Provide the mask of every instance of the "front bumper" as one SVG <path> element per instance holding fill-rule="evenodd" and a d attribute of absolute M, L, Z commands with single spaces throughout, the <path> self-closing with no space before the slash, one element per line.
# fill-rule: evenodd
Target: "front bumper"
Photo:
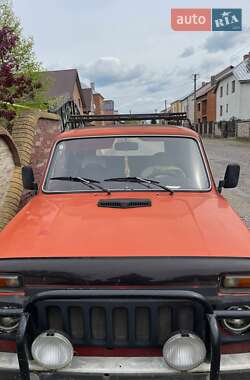
<path fill-rule="evenodd" d="M 0 353 L 0 378 L 7 380 L 18 379 L 22 380 L 69 379 L 80 379 L 84 376 L 89 377 L 109 379 L 123 377 L 131 379 L 136 377 L 151 378 L 167 378 L 175 380 L 182 379 L 218 380 L 223 378 L 233 380 L 233 373 L 237 376 L 237 380 L 243 380 L 246 373 L 247 375 L 246 379 L 250 379 L 250 353 L 243 354 L 221 355 L 220 350 L 220 333 L 218 324 L 218 320 L 226 318 L 246 318 L 250 319 L 250 311 L 214 311 L 209 302 L 199 293 L 187 291 L 165 290 L 102 290 L 93 289 L 89 290 L 68 290 L 50 291 L 41 293 L 30 299 L 24 309 L 13 308 L 9 309 L 4 308 L 0 308 L 0 315 L 19 315 L 21 317 L 16 337 L 17 351 L 17 355 L 6 353 Z M 173 370 L 167 366 L 162 358 L 124 358 L 80 357 L 75 356 L 70 366 L 58 372 L 54 372 L 47 373 L 33 362 L 28 360 L 27 339 L 27 328 L 29 321 L 29 314 L 34 303 L 46 299 L 70 299 L 75 297 L 81 297 L 86 300 L 95 298 L 112 299 L 124 297 L 129 299 L 138 298 L 149 299 L 153 297 L 165 300 L 188 300 L 201 305 L 208 323 L 211 347 L 210 352 L 210 362 L 204 363 L 194 370 L 188 373 L 182 374 Z M 241 378 L 237 375 L 242 373 Z"/>
<path fill-rule="evenodd" d="M 45 380 L 49 379 L 58 380 L 79 380 L 85 378 L 109 380 L 121 378 L 126 379 L 132 379 L 140 377 L 144 379 L 170 379 L 177 380 L 181 379 L 190 380 L 205 380 L 209 379 L 210 369 L 210 363 L 204 363 L 194 370 L 187 374 L 181 374 L 168 367 L 161 357 L 144 358 L 142 357 L 111 357 L 107 358 L 101 357 L 74 357 L 71 365 L 65 369 L 52 373 L 47 373 L 32 361 L 29 362 L 30 376 L 30 380 Z M 221 356 L 221 360 L 220 373 L 221 379 L 228 379 L 232 380 L 237 378 L 237 380 L 250 379 L 250 353 L 243 354 L 226 354 Z M 0 378 L 4 377 L 5 380 L 9 380 L 18 379 L 19 367 L 18 359 L 16 354 L 6 353 L 0 353 Z"/>

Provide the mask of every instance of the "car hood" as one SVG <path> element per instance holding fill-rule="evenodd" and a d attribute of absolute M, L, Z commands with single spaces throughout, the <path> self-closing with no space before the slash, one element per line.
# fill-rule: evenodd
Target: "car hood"
<path fill-rule="evenodd" d="M 114 193 L 110 196 L 98 193 L 90 194 L 41 194 L 34 197 L 18 214 L 0 234 L 0 258 L 78 257 L 147 256 L 235 256 L 250 257 L 250 235 L 248 229 L 228 204 L 223 197 L 214 192 L 206 193 L 176 193 L 172 196 L 165 192 L 155 193 Z M 100 199 L 124 198 L 149 198 L 153 202 L 151 207 L 125 209 L 101 208 L 96 205 Z"/>

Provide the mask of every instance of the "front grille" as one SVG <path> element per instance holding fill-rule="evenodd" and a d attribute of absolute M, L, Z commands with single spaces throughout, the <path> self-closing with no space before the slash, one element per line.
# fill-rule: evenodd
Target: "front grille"
<path fill-rule="evenodd" d="M 195 331 L 203 340 L 205 337 L 205 330 L 206 326 L 203 309 L 200 305 L 186 301 L 176 301 L 142 300 L 106 300 L 105 302 L 102 300 L 53 300 L 41 301 L 35 305 L 33 324 L 34 333 L 37 334 L 45 330 L 52 329 L 62 331 L 69 336 L 73 344 L 85 346 L 100 346 L 109 348 L 118 347 L 160 347 L 173 332 L 180 331 Z"/>

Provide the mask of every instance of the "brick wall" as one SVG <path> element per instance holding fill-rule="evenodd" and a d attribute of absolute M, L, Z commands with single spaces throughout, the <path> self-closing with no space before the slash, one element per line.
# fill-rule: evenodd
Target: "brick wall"
<path fill-rule="evenodd" d="M 35 133 L 32 152 L 31 155 L 31 164 L 33 168 L 36 182 L 39 184 L 41 181 L 42 176 L 45 169 L 52 145 L 56 137 L 61 131 L 60 123 L 59 118 L 55 115 L 51 114 L 47 114 L 40 118 L 39 118 L 35 129 Z"/>
<path fill-rule="evenodd" d="M 205 95 L 198 98 L 197 99 L 197 120 L 210 122 L 214 122 L 216 119 L 216 95 L 213 90 L 208 91 Z M 200 112 L 198 109 L 198 105 L 200 102 Z M 205 101 L 206 103 L 206 107 L 203 107 L 204 103 Z"/>
<path fill-rule="evenodd" d="M 210 122 L 214 122 L 216 119 L 216 93 L 215 95 L 213 88 L 212 90 L 208 92 L 207 97 L 207 121 Z"/>

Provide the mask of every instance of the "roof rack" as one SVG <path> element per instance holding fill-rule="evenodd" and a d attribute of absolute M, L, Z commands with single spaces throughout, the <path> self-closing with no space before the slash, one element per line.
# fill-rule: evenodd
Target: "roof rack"
<path fill-rule="evenodd" d="M 120 114 L 110 115 L 106 114 L 100 115 L 71 115 L 67 123 L 71 123 L 71 128 L 77 128 L 81 125 L 88 123 L 99 121 L 111 121 L 115 122 L 130 121 L 139 121 L 148 120 L 155 121 L 159 120 L 172 121 L 178 124 L 182 121 L 186 120 L 190 123 L 189 119 L 187 117 L 187 112 L 180 112 L 176 113 L 160 113 L 138 114 Z"/>

